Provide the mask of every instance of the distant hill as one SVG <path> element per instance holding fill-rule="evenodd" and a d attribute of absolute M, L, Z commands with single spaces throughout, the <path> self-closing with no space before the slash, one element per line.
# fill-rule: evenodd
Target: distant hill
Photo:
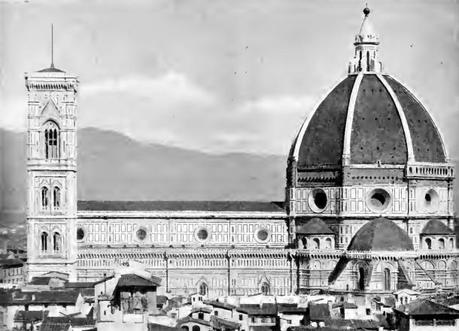
<path fill-rule="evenodd" d="M 162 145 L 140 143 L 118 133 L 90 128 L 79 131 L 79 165 L 78 190 L 80 199 L 138 200 L 283 200 L 286 158 L 282 156 L 264 156 L 238 153 L 218 155 L 214 155 Z"/>
<path fill-rule="evenodd" d="M 283 200 L 286 156 L 269 156 L 239 153 L 216 155 L 155 144 L 141 143 L 116 132 L 90 128 L 85 128 L 78 131 L 78 199 L 113 200 Z M 0 174 L 0 186 L 2 194 L 0 202 L 3 224 L 23 222 L 24 218 L 26 191 L 25 134 L 12 132 L 0 129 Z"/>

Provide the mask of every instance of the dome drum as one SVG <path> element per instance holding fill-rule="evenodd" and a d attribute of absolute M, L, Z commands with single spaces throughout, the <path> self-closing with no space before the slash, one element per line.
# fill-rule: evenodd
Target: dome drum
<path fill-rule="evenodd" d="M 325 186 L 330 186 L 337 185 L 341 184 L 342 180 L 341 170 L 334 170 L 336 171 L 330 170 L 301 170 L 297 169 L 297 175 L 296 182 L 297 186 L 304 187 Z"/>
<path fill-rule="evenodd" d="M 370 183 L 376 185 L 391 183 L 392 184 L 401 184 L 405 182 L 405 172 L 403 167 L 387 166 L 378 167 L 376 164 L 375 167 L 368 168 L 368 166 L 364 167 L 350 166 L 343 169 L 344 174 L 343 181 L 343 185 L 351 185 L 368 184 Z"/>

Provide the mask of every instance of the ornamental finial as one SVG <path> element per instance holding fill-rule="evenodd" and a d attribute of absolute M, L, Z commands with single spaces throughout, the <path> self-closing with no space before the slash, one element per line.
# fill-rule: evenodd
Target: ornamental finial
<path fill-rule="evenodd" d="M 364 15 L 367 17 L 369 15 L 370 11 L 370 8 L 369 10 L 367 3 L 366 6 L 363 10 Z"/>

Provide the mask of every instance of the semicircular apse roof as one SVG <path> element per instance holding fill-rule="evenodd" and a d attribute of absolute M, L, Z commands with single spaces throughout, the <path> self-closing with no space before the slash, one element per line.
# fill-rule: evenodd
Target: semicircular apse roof
<path fill-rule="evenodd" d="M 393 222 L 385 218 L 379 218 L 371 221 L 360 228 L 354 236 L 346 250 L 363 251 L 406 251 L 413 250 L 413 245 L 411 240 L 406 232 Z"/>

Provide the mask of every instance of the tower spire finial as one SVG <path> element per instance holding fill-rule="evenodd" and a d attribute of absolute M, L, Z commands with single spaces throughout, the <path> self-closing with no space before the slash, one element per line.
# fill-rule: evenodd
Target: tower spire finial
<path fill-rule="evenodd" d="M 53 50 L 53 24 L 51 24 L 51 63 L 50 67 L 53 68 L 54 68 Z"/>
<path fill-rule="evenodd" d="M 363 8 L 363 12 L 366 18 L 368 16 L 370 12 L 370 8 L 368 7 L 368 3 L 366 3 L 366 5 L 364 9 Z"/>

